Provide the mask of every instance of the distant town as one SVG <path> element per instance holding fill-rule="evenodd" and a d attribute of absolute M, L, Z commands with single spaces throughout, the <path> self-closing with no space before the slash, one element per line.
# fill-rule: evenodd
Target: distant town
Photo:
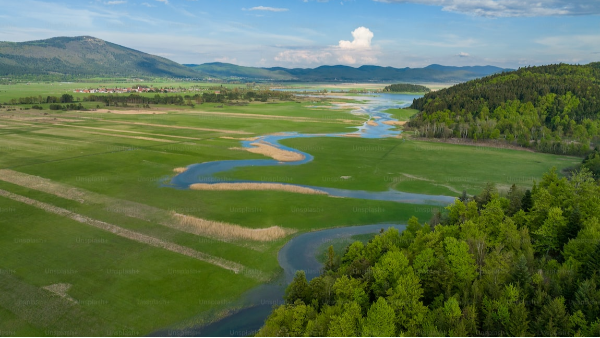
<path fill-rule="evenodd" d="M 126 88 L 102 88 L 80 89 L 76 89 L 72 92 L 77 93 L 103 93 L 107 94 L 130 93 L 177 93 L 187 91 L 200 91 L 203 89 L 197 88 L 158 88 L 143 86 L 136 86 L 138 87 Z"/>

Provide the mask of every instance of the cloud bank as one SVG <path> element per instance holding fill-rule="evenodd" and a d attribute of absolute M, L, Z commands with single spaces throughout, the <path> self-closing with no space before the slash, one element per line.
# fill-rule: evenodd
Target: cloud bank
<path fill-rule="evenodd" d="M 363 64 L 371 64 L 377 62 L 377 57 L 378 51 L 372 48 L 371 44 L 374 34 L 368 28 L 360 26 L 351 32 L 353 39 L 352 41 L 344 40 L 340 40 L 337 46 L 330 46 L 323 48 L 315 49 L 286 50 L 277 54 L 274 59 L 279 62 L 310 64 L 326 64 L 337 63 L 353 65 L 358 63 Z"/>
<path fill-rule="evenodd" d="M 249 9 L 246 10 L 251 11 L 262 11 L 279 12 L 284 12 L 289 10 L 286 8 L 279 8 L 260 6 L 256 6 L 258 7 L 253 7 Z"/>
<path fill-rule="evenodd" d="M 491 17 L 523 17 L 550 16 L 569 15 L 573 16 L 580 15 L 595 15 L 600 14 L 600 1 L 594 0 L 373 0 L 378 2 L 393 3 L 410 3 L 437 6 L 441 6 L 444 11 L 456 12 L 478 16 Z"/>

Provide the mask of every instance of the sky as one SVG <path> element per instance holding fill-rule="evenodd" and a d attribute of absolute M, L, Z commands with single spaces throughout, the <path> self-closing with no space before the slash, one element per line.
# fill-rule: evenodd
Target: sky
<path fill-rule="evenodd" d="M 421 67 L 433 64 L 456 66 L 487 65 L 512 68 L 561 62 L 583 64 L 600 60 L 600 0 L 298 0 L 65 0 L 61 1 L 3 0 L 0 13 L 0 40 L 17 42 L 44 39 L 57 36 L 91 36 L 186 64 L 198 64 L 210 62 L 226 62 L 247 66 L 304 68 L 340 64 L 352 66 L 371 65 L 399 67 Z"/>

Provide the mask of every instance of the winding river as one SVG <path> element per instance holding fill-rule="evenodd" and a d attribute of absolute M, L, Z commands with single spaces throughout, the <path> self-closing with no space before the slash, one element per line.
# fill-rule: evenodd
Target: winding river
<path fill-rule="evenodd" d="M 261 136 L 254 140 L 241 142 L 243 147 L 252 148 L 252 143 L 265 143 L 277 148 L 303 155 L 303 160 L 291 162 L 280 162 L 276 160 L 257 159 L 247 160 L 237 160 L 217 161 L 195 164 L 188 166 L 186 171 L 175 176 L 167 186 L 182 189 L 188 189 L 190 185 L 197 183 L 220 183 L 224 181 L 215 174 L 231 171 L 237 168 L 253 166 L 292 166 L 305 164 L 313 160 L 313 155 L 280 144 L 279 141 L 294 138 L 332 137 L 382 138 L 398 136 L 401 132 L 392 125 L 384 124 L 389 121 L 396 121 L 390 113 L 385 113 L 386 109 L 404 107 L 411 104 L 413 99 L 420 96 L 400 94 L 371 94 L 367 96 L 360 96 L 367 102 L 358 106 L 352 113 L 357 114 L 369 115 L 371 120 L 376 121 L 377 125 L 371 125 L 366 122 L 360 127 L 348 127 L 355 130 L 344 133 L 320 134 L 310 134 L 291 132 L 287 132 Z M 323 191 L 334 197 L 356 198 L 360 199 L 394 201 L 404 203 L 436 205 L 446 205 L 453 202 L 453 197 L 409 193 L 393 190 L 381 192 L 373 192 L 357 190 L 351 190 L 323 187 L 300 185 L 300 186 Z M 280 183 L 274 182 L 236 180 L 227 180 L 227 183 Z M 349 98 L 347 97 L 327 96 L 335 98 Z"/>
<path fill-rule="evenodd" d="M 215 322 L 203 327 L 179 331 L 158 331 L 154 335 L 160 336 L 253 336 L 263 324 L 275 305 L 282 305 L 285 286 L 291 282 L 297 270 L 304 270 L 308 280 L 320 275 L 322 265 L 316 258 L 319 248 L 324 244 L 339 240 L 345 240 L 355 235 L 372 233 L 391 227 L 403 230 L 406 226 L 398 224 L 374 224 L 330 229 L 301 234 L 290 240 L 278 253 L 278 261 L 284 272 L 277 280 L 255 287 L 244 294 L 236 305 L 243 309 Z M 167 186 L 187 190 L 192 183 L 218 183 L 222 181 L 214 175 L 242 167 L 251 166 L 276 166 L 301 165 L 313 160 L 313 155 L 279 144 L 281 140 L 293 138 L 324 137 L 347 137 L 349 133 L 361 138 L 374 138 L 395 137 L 402 133 L 393 126 L 384 124 L 383 121 L 397 121 L 384 110 L 408 106 L 418 96 L 398 94 L 371 94 L 359 97 L 367 101 L 352 112 L 356 114 L 367 114 L 377 122 L 377 126 L 366 123 L 346 133 L 324 134 L 279 133 L 275 135 L 264 135 L 253 141 L 242 141 L 242 147 L 253 147 L 251 143 L 263 141 L 276 147 L 304 155 L 304 159 L 293 162 L 281 162 L 274 160 L 235 160 L 207 162 L 188 166 L 186 171 L 175 176 Z M 446 205 L 454 202 L 454 197 L 417 194 L 401 192 L 393 190 L 377 192 L 338 189 L 325 187 L 304 186 L 327 192 L 330 196 L 365 199 L 392 201 L 407 203 L 437 205 Z M 228 181 L 229 183 L 254 181 Z"/>

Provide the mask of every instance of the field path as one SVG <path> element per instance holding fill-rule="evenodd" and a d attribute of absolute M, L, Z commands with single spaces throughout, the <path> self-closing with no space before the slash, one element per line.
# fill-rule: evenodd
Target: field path
<path fill-rule="evenodd" d="M 237 273 L 240 272 L 246 268 L 241 264 L 216 257 L 170 242 L 166 241 L 101 221 L 90 218 L 70 211 L 65 209 L 9 192 L 4 190 L 0 190 L 0 195 L 7 198 L 36 207 L 50 213 L 65 217 L 87 225 L 92 226 L 97 228 L 134 241 L 177 253 L 203 261 Z"/>

